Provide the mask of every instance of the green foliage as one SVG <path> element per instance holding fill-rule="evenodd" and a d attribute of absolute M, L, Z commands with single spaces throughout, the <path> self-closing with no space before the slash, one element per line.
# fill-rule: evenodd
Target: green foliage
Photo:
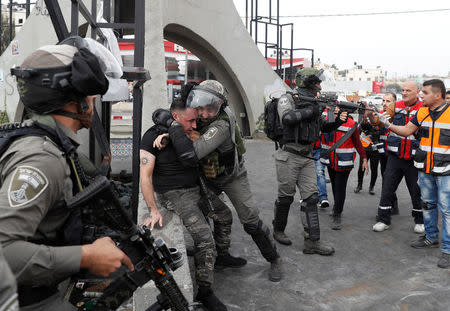
<path fill-rule="evenodd" d="M 5 91 L 3 101 L 4 107 L 3 111 L 0 112 L 0 125 L 2 124 L 9 123 L 9 119 L 7 114 L 6 103 L 6 93 Z"/>
<path fill-rule="evenodd" d="M 9 29 L 9 20 L 8 16 L 0 14 L 2 27 L 0 30 L 1 43 L 0 48 L 0 56 L 3 52 L 8 46 L 10 42 Z M 15 36 L 15 25 L 13 20 L 12 33 L 12 38 L 16 37 Z"/>

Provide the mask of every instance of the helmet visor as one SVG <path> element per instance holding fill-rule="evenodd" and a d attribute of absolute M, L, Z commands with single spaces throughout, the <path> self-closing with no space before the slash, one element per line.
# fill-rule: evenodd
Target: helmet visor
<path fill-rule="evenodd" d="M 194 87 L 194 89 L 190 91 L 186 102 L 186 106 L 197 110 L 203 118 L 210 118 L 215 117 L 218 113 L 222 104 L 223 104 L 225 100 L 224 97 L 212 90 L 204 88 L 198 87 Z"/>

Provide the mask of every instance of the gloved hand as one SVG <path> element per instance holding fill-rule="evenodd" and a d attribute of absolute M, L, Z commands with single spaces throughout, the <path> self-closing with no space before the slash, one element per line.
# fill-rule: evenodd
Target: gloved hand
<path fill-rule="evenodd" d="M 165 109 L 160 108 L 156 110 L 155 110 L 152 115 L 152 119 L 155 124 L 161 125 L 166 127 L 169 128 L 174 120 L 170 111 Z"/>
<path fill-rule="evenodd" d="M 387 127 L 387 129 L 391 126 L 391 122 L 390 124 L 389 120 L 391 117 L 386 113 L 388 112 L 385 112 L 381 114 L 379 113 L 377 113 L 378 116 L 381 123 L 383 123 L 386 129 Z"/>
<path fill-rule="evenodd" d="M 313 114 L 313 118 L 316 118 L 322 115 L 321 114 L 320 108 L 318 104 L 314 104 L 312 107 Z"/>

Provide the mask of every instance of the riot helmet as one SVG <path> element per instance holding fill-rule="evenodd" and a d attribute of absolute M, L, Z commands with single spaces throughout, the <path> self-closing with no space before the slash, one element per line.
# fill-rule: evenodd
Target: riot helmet
<path fill-rule="evenodd" d="M 320 70 L 312 68 L 302 68 L 297 72 L 296 77 L 296 86 L 300 88 L 305 88 L 314 91 L 320 91 L 320 88 L 316 85 L 320 83 L 325 80 L 324 74 L 324 70 L 322 69 Z"/>
<path fill-rule="evenodd" d="M 27 110 L 38 114 L 61 113 L 61 108 L 73 101 L 78 102 L 78 114 L 67 112 L 63 115 L 86 122 L 88 117 L 82 114 L 89 108 L 84 99 L 90 95 L 102 95 L 107 92 L 109 84 L 105 74 L 115 77 L 122 74 L 119 64 L 113 66 L 113 60 L 117 61 L 111 53 L 99 43 L 91 39 L 86 39 L 76 36 L 67 39 L 56 45 L 43 46 L 27 57 L 19 67 L 11 68 L 11 74 L 16 76 L 18 89 L 21 100 Z"/>
<path fill-rule="evenodd" d="M 216 117 L 219 113 L 220 109 L 225 107 L 227 102 L 226 91 L 225 87 L 222 84 L 215 80 L 205 80 L 197 86 L 194 86 L 187 97 L 186 106 L 195 109 L 199 112 L 199 116 L 204 119 L 210 119 Z"/>

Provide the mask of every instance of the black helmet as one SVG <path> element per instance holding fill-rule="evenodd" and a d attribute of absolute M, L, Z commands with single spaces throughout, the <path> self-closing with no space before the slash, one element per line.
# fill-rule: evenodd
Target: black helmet
<path fill-rule="evenodd" d="M 306 88 L 308 89 L 317 91 L 317 84 L 322 82 L 324 80 L 323 75 L 324 70 L 320 70 L 312 68 L 301 68 L 296 74 L 296 86 L 302 88 Z"/>

